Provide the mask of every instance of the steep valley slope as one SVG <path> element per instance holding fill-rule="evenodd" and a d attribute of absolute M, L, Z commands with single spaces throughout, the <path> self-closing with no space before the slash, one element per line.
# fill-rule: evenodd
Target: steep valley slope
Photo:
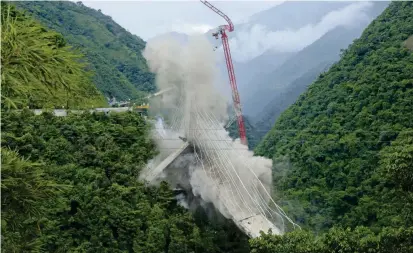
<path fill-rule="evenodd" d="M 375 20 L 350 47 L 342 52 L 341 60 L 334 64 L 321 61 L 291 80 L 291 87 L 282 93 L 285 98 L 298 96 L 298 100 L 281 113 L 272 129 L 256 147 L 256 154 L 274 159 L 273 195 L 288 214 L 303 227 L 282 236 L 269 234 L 250 240 L 212 207 L 199 206 L 190 212 L 184 208 L 171 189 L 164 181 L 157 188 L 138 181 L 141 170 L 159 151 L 150 135 L 151 125 L 139 115 L 131 112 L 107 115 L 100 113 L 56 117 L 47 112 L 38 117 L 29 110 L 9 110 L 8 106 L 22 108 L 36 100 L 39 106 L 61 106 L 70 103 L 87 107 L 106 101 L 93 85 L 88 71 L 84 71 L 79 61 L 90 64 L 96 74 L 94 82 L 105 95 L 127 99 L 131 93 L 136 98 L 154 89 L 154 75 L 147 72 L 145 60 L 139 55 L 144 42 L 119 27 L 108 17 L 79 3 L 63 2 L 7 2 L 1 2 L 2 51 L 1 168 L 2 222 L 2 250 L 6 252 L 101 252 L 248 253 L 409 253 L 413 252 L 413 118 L 413 2 L 394 2 Z M 8 7 L 15 4 L 26 10 L 46 26 Z M 247 131 L 253 132 L 257 130 L 246 116 Z M 67 46 L 72 45 L 88 56 L 83 58 Z M 237 129 L 235 121 L 230 127 L 232 136 L 236 139 Z M 53 68 L 55 59 L 62 60 L 63 64 Z M 106 38 L 107 47 L 96 40 Z M 105 33 L 112 29 L 118 37 Z M 299 9 L 309 5 L 294 4 Z M 248 135 L 250 144 L 257 141 Z M 280 107 L 288 107 L 287 99 Z"/>
<path fill-rule="evenodd" d="M 236 25 L 236 31 L 230 35 L 231 39 L 242 46 L 232 47 L 230 52 L 234 52 L 234 66 L 242 105 L 243 113 L 251 126 L 247 130 L 247 135 L 254 140 L 250 146 L 252 148 L 271 128 L 279 114 L 295 101 L 298 97 L 316 78 L 320 74 L 325 71 L 340 58 L 340 51 L 346 48 L 355 39 L 359 37 L 367 25 L 388 6 L 388 2 L 365 3 L 361 8 L 352 2 L 286 2 L 252 16 L 247 24 Z M 282 37 L 274 47 L 251 59 L 244 62 L 237 61 L 238 52 L 250 43 L 252 48 L 257 39 L 253 36 L 258 36 L 266 44 L 271 43 L 272 37 L 284 32 L 288 34 L 299 33 L 303 30 L 312 29 L 316 32 L 322 26 L 323 20 L 330 18 L 330 22 L 334 22 L 331 17 L 338 15 L 346 9 L 355 7 L 360 8 L 360 17 L 348 17 L 346 21 L 337 21 L 339 25 L 333 27 L 323 35 L 300 50 L 283 52 L 284 43 Z M 227 80 L 225 63 L 220 63 L 222 80 Z M 258 35 L 256 30 L 264 29 L 266 27 L 268 34 Z M 271 22 L 268 16 L 272 13 L 277 14 L 274 19 L 279 22 Z M 280 20 L 287 13 L 294 18 Z M 226 94 L 230 94 L 229 86 L 225 88 Z M 312 38 L 302 38 L 304 42 Z M 245 35 L 251 33 L 250 37 Z"/>
<path fill-rule="evenodd" d="M 245 114 L 253 117 L 254 124 L 261 121 L 269 121 L 274 124 L 276 117 L 272 111 L 272 109 L 283 111 L 286 107 L 280 109 L 276 102 L 282 97 L 286 99 L 282 94 L 291 88 L 292 82 L 298 83 L 297 79 L 300 79 L 300 86 L 307 86 L 312 83 L 319 73 L 324 72 L 332 64 L 340 59 L 340 50 L 346 49 L 351 42 L 360 36 L 362 32 L 372 20 L 378 16 L 387 6 L 389 2 L 373 2 L 364 12 L 365 18 L 359 21 L 355 24 L 352 23 L 340 25 L 330 30 L 314 42 L 292 55 L 278 67 L 269 72 L 258 72 L 249 80 L 247 84 L 241 85 L 246 87 L 241 88 L 241 97 L 243 104 L 243 109 Z M 289 97 L 289 105 L 295 101 L 298 97 Z M 313 78 L 308 78 L 306 82 L 303 82 L 303 75 Z M 270 129 L 263 129 L 263 132 L 267 131 Z M 261 128 L 261 126 L 256 127 Z"/>
<path fill-rule="evenodd" d="M 132 99 L 130 100 L 140 99 L 146 93 L 155 91 L 154 76 L 149 70 L 141 53 L 144 48 L 146 43 L 140 38 L 130 33 L 107 16 L 98 10 L 87 7 L 80 2 L 62 1 L 18 1 L 13 2 L 19 9 L 24 10 L 47 27 L 56 31 L 62 34 L 71 46 L 81 51 L 87 57 L 91 70 L 95 73 L 94 78 L 94 82 L 97 88 L 107 97 L 114 97 L 120 100 Z"/>
<path fill-rule="evenodd" d="M 255 149 L 257 155 L 262 155 L 273 158 L 275 162 L 274 173 L 276 193 L 286 209 L 305 226 L 318 230 L 325 230 L 334 224 L 346 227 L 353 227 L 361 225 L 376 228 L 387 226 L 413 226 L 413 220 L 410 214 L 413 207 L 413 176 L 411 168 L 413 164 L 413 113 L 413 51 L 407 47 L 407 39 L 413 35 L 413 2 L 393 2 L 363 33 L 342 55 L 341 60 L 324 73 L 301 95 L 295 103 L 282 113 L 271 130 Z"/>
<path fill-rule="evenodd" d="M 36 106 L 56 107 L 69 104 L 89 108 L 98 102 L 105 103 L 104 99 L 94 86 L 89 73 L 82 68 L 87 59 L 69 47 L 62 35 L 41 25 L 31 17 L 15 9 L 13 4 L 2 1 L 1 6 L 2 66 L 1 145 L 1 250 L 5 252 L 112 252 L 116 253 L 133 252 L 157 253 L 162 252 L 230 252 L 249 253 L 248 239 L 236 226 L 210 207 L 195 206 L 192 213 L 181 206 L 170 187 L 164 182 L 156 187 L 151 187 L 138 180 L 139 173 L 149 160 L 159 151 L 150 133 L 151 124 L 140 115 L 133 112 L 107 114 L 100 112 L 94 113 L 70 114 L 66 117 L 58 117 L 47 111 L 38 116 L 25 107 L 36 101 Z"/>

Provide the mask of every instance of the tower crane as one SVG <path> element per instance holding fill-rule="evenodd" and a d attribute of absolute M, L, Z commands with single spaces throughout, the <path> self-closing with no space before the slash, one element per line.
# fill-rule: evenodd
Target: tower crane
<path fill-rule="evenodd" d="M 226 32 L 230 32 L 234 31 L 234 26 L 232 22 L 229 17 L 206 0 L 199 0 L 204 4 L 227 21 L 228 25 L 222 25 L 217 28 L 217 31 L 212 34 L 217 40 L 219 36 L 221 36 L 225 58 L 232 92 L 233 104 L 237 120 L 239 130 L 239 134 L 240 138 L 242 144 L 247 145 L 247 141 L 245 127 L 241 108 L 240 99 L 236 82 L 236 79 L 229 46 L 228 39 Z"/>

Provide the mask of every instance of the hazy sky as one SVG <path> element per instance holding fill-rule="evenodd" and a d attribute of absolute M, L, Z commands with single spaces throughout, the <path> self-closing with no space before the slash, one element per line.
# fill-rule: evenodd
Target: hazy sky
<path fill-rule="evenodd" d="M 177 1 L 167 0 L 162 1 L 152 0 L 143 1 L 131 0 L 127 1 L 101 0 L 99 1 L 83 1 L 84 4 L 95 9 L 100 9 L 105 14 L 109 15 L 119 24 L 132 33 L 147 41 L 155 36 L 173 31 L 189 34 L 196 32 L 205 32 L 220 25 L 225 24 L 225 20 L 204 5 L 198 0 Z M 240 29 L 231 35 L 230 42 L 233 59 L 240 62 L 249 60 L 258 56 L 268 50 L 283 52 L 296 52 L 309 45 L 329 31 L 340 25 L 348 25 L 357 24 L 366 19 L 365 11 L 373 5 L 367 1 L 357 0 L 345 7 L 332 11 L 324 16 L 319 23 L 305 25 L 297 29 L 272 30 L 268 27 L 257 24 L 251 24 Z M 231 0 L 229 1 L 209 1 L 229 16 L 235 24 L 246 22 L 251 15 L 275 6 L 284 1 L 249 1 Z M 315 3 L 313 8 L 317 8 L 322 2 Z M 219 42 L 213 46 L 220 46 Z"/>
<path fill-rule="evenodd" d="M 200 2 L 196 0 L 184 1 L 173 1 L 169 0 L 163 1 L 107 1 L 83 1 L 84 5 L 97 9 L 101 9 L 102 12 L 110 16 L 118 23 L 132 33 L 137 35 L 145 40 L 147 40 L 157 35 L 172 31 L 175 31 L 183 33 L 204 32 L 219 25 L 225 24 L 224 20 Z M 260 11 L 267 9 L 280 3 L 280 1 L 211 1 L 211 3 L 228 15 L 234 23 L 242 22 L 251 15 Z"/>
<path fill-rule="evenodd" d="M 339 9 L 330 12 L 323 16 L 321 20 L 317 23 L 311 24 L 307 24 L 297 29 L 291 29 L 271 31 L 267 27 L 257 24 L 254 25 L 248 29 L 239 31 L 230 40 L 231 50 L 233 53 L 233 58 L 239 61 L 247 61 L 263 53 L 267 50 L 271 50 L 279 52 L 296 52 L 316 41 L 328 32 L 339 26 L 344 26 L 348 27 L 362 24 L 366 25 L 371 18 L 365 13 L 373 6 L 371 2 L 363 1 L 357 1 Z"/>

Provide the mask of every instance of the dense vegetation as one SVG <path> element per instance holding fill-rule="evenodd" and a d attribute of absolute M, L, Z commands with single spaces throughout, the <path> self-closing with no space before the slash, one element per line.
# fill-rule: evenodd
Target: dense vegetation
<path fill-rule="evenodd" d="M 138 114 L 126 113 L 111 115 L 86 113 L 81 115 L 71 114 L 66 117 L 56 117 L 48 112 L 38 116 L 26 108 L 21 111 L 9 110 L 26 106 L 37 107 L 52 107 L 63 106 L 77 107 L 90 106 L 96 102 L 106 102 L 90 81 L 90 72 L 83 70 L 87 65 L 78 54 L 66 46 L 64 38 L 59 34 L 49 31 L 11 6 L 2 2 L 2 80 L 1 163 L 2 167 L 1 190 L 1 215 L 2 251 L 8 252 L 249 252 L 248 239 L 231 223 L 221 217 L 215 221 L 208 221 L 206 211 L 199 207 L 193 215 L 179 206 L 167 184 L 162 184 L 158 187 L 150 187 L 138 181 L 139 171 L 156 153 L 154 142 L 150 139 L 149 126 Z"/>
<path fill-rule="evenodd" d="M 258 71 L 254 77 L 248 79 L 248 83 L 240 86 L 248 87 L 240 90 L 243 107 L 243 112 L 250 117 L 257 129 L 264 128 L 256 122 L 268 122 L 271 124 L 270 128 L 265 127 L 265 133 L 270 130 L 279 114 L 273 112 L 274 109 L 280 108 L 281 112 L 286 109 L 297 100 L 298 96 L 292 93 L 285 94 L 295 86 L 299 89 L 304 88 L 312 83 L 320 73 L 340 59 L 340 49 L 346 48 L 351 44 L 354 39 L 358 38 L 371 21 L 375 19 L 390 3 L 383 1 L 372 1 L 369 7 L 363 9 L 363 19 L 354 20 L 352 25 L 339 25 L 333 28 L 311 44 L 299 51 L 289 56 L 285 60 L 283 54 L 275 54 L 272 61 L 276 62 L 283 61 L 281 65 L 273 68 L 272 71 Z M 305 27 L 306 23 L 300 23 L 305 20 L 313 20 L 311 24 L 317 24 L 329 11 L 338 11 L 345 6 L 349 6 L 353 2 L 347 2 L 337 3 L 336 1 L 326 2 L 311 2 L 307 3 L 303 2 L 289 3 L 288 1 L 279 7 L 287 10 L 287 13 L 296 13 L 293 18 L 284 21 L 278 24 L 284 27 L 279 30 L 287 30 L 293 27 Z M 289 101 L 286 103 L 277 104 L 279 100 Z M 354 17 L 348 17 L 347 22 L 351 22 Z M 304 6 L 312 6 L 310 9 Z M 272 66 L 269 62 L 266 66 Z M 265 70 L 269 67 L 261 67 Z M 256 58 L 263 58 L 262 55 Z M 279 14 L 283 16 L 286 14 Z"/>
<path fill-rule="evenodd" d="M 407 228 L 388 228 L 384 229 L 377 234 L 365 227 L 358 227 L 354 229 L 333 228 L 321 236 L 316 237 L 313 233 L 298 230 L 287 234 L 283 236 L 277 236 L 269 234 L 264 234 L 260 237 L 250 241 L 251 249 L 251 253 L 397 253 L 408 253 L 413 252 L 413 227 Z"/>
<path fill-rule="evenodd" d="M 201 210 L 195 218 L 183 208 L 178 205 L 168 185 L 163 184 L 158 188 L 146 186 L 138 181 L 138 174 L 147 161 L 156 153 L 154 143 L 149 137 L 148 131 L 149 127 L 139 115 L 132 113 L 121 113 L 108 116 L 101 114 L 70 115 L 66 117 L 56 117 L 47 112 L 37 117 L 27 110 L 20 112 L 4 113 L 2 119 L 2 219 L 3 251 L 8 252 L 184 252 L 248 252 L 247 239 L 230 223 L 213 224 L 206 219 Z"/>
<path fill-rule="evenodd" d="M 273 128 L 256 148 L 257 154 L 273 158 L 275 163 L 274 173 L 276 193 L 289 214 L 306 227 L 316 230 L 324 231 L 334 225 L 353 228 L 360 226 L 366 226 L 377 232 L 384 227 L 413 227 L 413 169 L 413 52 L 407 46 L 406 40 L 413 35 L 413 2 L 393 2 L 364 32 L 361 37 L 342 53 L 342 59 L 327 72 L 321 75 L 295 103 L 281 115 Z"/>
<path fill-rule="evenodd" d="M 85 71 L 85 66 L 82 56 L 74 51 L 67 45 L 65 40 L 60 34 L 46 29 L 32 19 L 15 10 L 13 7 L 1 2 L 1 65 L 2 70 L 1 77 L 2 89 L 1 93 L 2 107 L 12 108 L 33 107 L 61 106 L 80 107 L 101 106 L 106 104 L 105 100 L 92 83 L 89 72 Z"/>
<path fill-rule="evenodd" d="M 317 79 L 292 107 L 283 113 L 272 130 L 257 148 L 257 153 L 274 158 L 275 192 L 288 213 L 306 228 L 280 236 L 268 234 L 249 241 L 232 223 L 219 216 L 213 220 L 201 206 L 192 214 L 180 206 L 166 182 L 155 188 L 138 181 L 139 172 L 157 152 L 149 133 L 150 125 L 140 116 L 131 112 L 108 115 L 97 113 L 56 117 L 47 112 L 37 117 L 30 110 L 12 111 L 9 107 L 39 106 L 86 105 L 102 101 L 102 97 L 91 84 L 89 72 L 84 69 L 87 65 L 80 56 L 67 46 L 63 37 L 42 27 L 31 19 L 2 3 L 2 59 L 1 216 L 2 250 L 6 252 L 161 252 L 185 253 L 189 252 L 316 253 L 408 253 L 413 251 L 413 171 L 413 42 L 413 2 L 395 2 L 377 19 L 349 49 L 343 52 L 342 60 Z M 55 61 L 63 64 L 50 70 Z M 235 137 L 236 124 L 232 124 L 231 131 Z M 72 12 L 62 8 L 62 16 Z M 50 6 L 65 6 L 65 3 L 54 3 Z M 254 131 L 247 120 L 247 131 Z M 307 232 L 308 228 L 322 233 Z M 69 3 L 77 8 L 89 8 Z"/>
<path fill-rule="evenodd" d="M 259 139 L 257 137 L 258 135 L 254 127 L 250 122 L 249 117 L 245 116 L 243 117 L 247 138 L 248 143 L 248 147 L 251 151 L 257 144 Z M 238 125 L 236 120 L 234 121 L 233 121 L 231 125 L 230 125 L 225 129 L 228 131 L 229 135 L 232 139 L 238 139 L 239 137 L 239 130 Z"/>
<path fill-rule="evenodd" d="M 274 99 L 266 106 L 262 112 L 255 117 L 254 126 L 257 130 L 256 131 L 255 139 L 257 139 L 257 145 L 261 139 L 272 129 L 276 120 L 281 114 L 284 111 L 291 105 L 292 105 L 301 94 L 305 92 L 308 87 L 318 76 L 322 67 L 328 68 L 328 62 L 322 62 L 322 66 L 318 66 L 310 70 L 292 82 L 286 87 L 280 90 L 274 95 Z"/>
<path fill-rule="evenodd" d="M 258 71 L 254 78 L 249 81 L 248 87 L 260 87 L 256 93 L 252 92 L 248 92 L 243 103 L 244 113 L 250 116 L 251 122 L 256 131 L 255 139 L 257 143 L 270 131 L 280 114 L 296 101 L 301 94 L 307 89 L 310 84 L 316 80 L 320 73 L 325 72 L 329 67 L 340 59 L 340 50 L 348 47 L 354 39 L 358 38 L 371 21 L 375 18 L 388 6 L 389 2 L 377 1 L 372 3 L 371 7 L 366 9 L 366 19 L 352 26 L 339 26 L 329 31 L 313 43 L 296 53 L 291 54 L 284 60 L 285 54 L 278 53 L 271 58 L 272 62 L 284 61 L 278 66 L 273 68 L 270 72 Z M 329 2 L 331 3 L 322 2 L 318 3 L 313 2 L 308 4 L 312 6 L 311 11 L 318 5 L 321 9 L 335 6 L 337 7 L 350 4 L 350 2 L 342 3 Z M 308 11 L 303 7 L 302 2 L 294 4 L 300 6 L 295 12 L 300 13 L 304 13 Z M 272 64 L 264 64 L 268 67 Z M 263 55 L 257 58 L 262 59 Z M 316 17 L 306 17 L 311 19 Z M 300 16 L 299 19 L 304 18 Z"/>
<path fill-rule="evenodd" d="M 21 1 L 19 2 L 14 2 L 20 9 L 26 10 L 44 25 L 62 34 L 69 44 L 80 50 L 87 57 L 91 70 L 95 71 L 94 82 L 97 88 L 107 97 L 115 97 L 119 100 L 132 99 L 137 99 L 143 96 L 142 92 L 152 92 L 155 90 L 154 75 L 149 72 L 146 62 L 141 53 L 145 46 L 145 42 L 138 37 L 130 33 L 113 21 L 111 17 L 103 14 L 99 11 L 85 6 L 80 2 L 76 3 L 68 1 L 54 1 L 50 2 L 34 1 Z"/>

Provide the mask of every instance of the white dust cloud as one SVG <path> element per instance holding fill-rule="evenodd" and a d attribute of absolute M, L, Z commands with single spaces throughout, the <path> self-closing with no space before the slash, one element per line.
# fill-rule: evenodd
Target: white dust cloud
<path fill-rule="evenodd" d="M 151 162 L 155 166 L 167 156 L 179 148 L 183 143 L 176 136 L 186 137 L 195 150 L 188 154 L 182 155 L 172 164 L 163 171 L 159 178 L 167 181 L 174 187 L 180 187 L 192 190 L 193 194 L 200 197 L 206 202 L 210 202 L 226 217 L 236 221 L 258 214 L 268 217 L 277 224 L 281 224 L 280 215 L 272 211 L 269 207 L 272 178 L 271 174 L 272 160 L 256 156 L 237 140 L 233 141 L 223 127 L 223 123 L 228 119 L 226 111 L 226 102 L 216 90 L 214 84 L 219 73 L 217 68 L 215 55 L 211 50 L 211 45 L 204 36 L 192 36 L 184 47 L 171 37 L 154 40 L 147 44 L 144 54 L 150 68 L 156 75 L 156 84 L 160 90 L 172 88 L 161 100 L 162 107 L 170 110 L 163 115 L 169 128 L 161 131 L 154 131 L 161 154 Z M 161 134 L 168 137 L 159 138 Z M 158 127 L 163 124 L 157 122 Z"/>

